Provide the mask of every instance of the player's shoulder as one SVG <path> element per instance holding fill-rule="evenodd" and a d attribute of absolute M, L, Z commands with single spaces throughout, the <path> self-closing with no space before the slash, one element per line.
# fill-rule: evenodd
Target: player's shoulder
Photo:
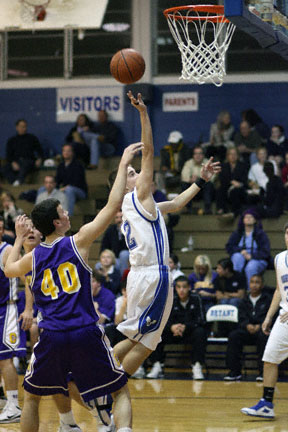
<path fill-rule="evenodd" d="M 276 255 L 274 261 L 275 261 L 275 265 L 281 261 L 278 260 L 284 259 L 282 258 L 286 259 L 288 265 L 288 251 L 286 250 L 285 250 L 281 252 Z"/>

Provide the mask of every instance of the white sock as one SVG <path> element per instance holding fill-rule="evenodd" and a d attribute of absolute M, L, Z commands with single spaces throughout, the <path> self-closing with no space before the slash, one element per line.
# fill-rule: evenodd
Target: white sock
<path fill-rule="evenodd" d="M 7 390 L 7 398 L 8 402 L 16 406 L 19 406 L 18 397 L 18 390 Z"/>
<path fill-rule="evenodd" d="M 75 425 L 76 423 L 72 410 L 71 411 L 64 413 L 59 413 L 60 419 L 61 422 L 68 425 Z"/>
<path fill-rule="evenodd" d="M 125 428 L 121 428 L 116 431 L 118 432 L 132 432 L 132 429 L 128 427 L 123 427 Z"/>

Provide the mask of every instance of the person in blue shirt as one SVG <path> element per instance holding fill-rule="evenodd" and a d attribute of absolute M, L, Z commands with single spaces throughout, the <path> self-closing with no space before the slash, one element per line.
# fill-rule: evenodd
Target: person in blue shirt
<path fill-rule="evenodd" d="M 247 281 L 247 289 L 249 289 L 251 276 L 262 273 L 267 267 L 270 260 L 270 242 L 268 236 L 264 231 L 258 215 L 253 209 L 247 209 L 242 215 L 239 221 L 238 229 L 232 233 L 226 245 L 226 249 L 231 258 L 233 265 L 235 271 L 242 272 L 244 269 Z"/>

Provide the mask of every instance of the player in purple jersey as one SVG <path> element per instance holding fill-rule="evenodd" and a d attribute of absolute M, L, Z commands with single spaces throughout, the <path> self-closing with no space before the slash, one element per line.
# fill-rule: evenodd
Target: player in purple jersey
<path fill-rule="evenodd" d="M 147 109 L 139 93 L 136 99 L 130 91 L 128 95 L 133 106 L 139 111 L 141 124 L 141 140 L 144 145 L 141 162 L 141 171 L 139 175 L 132 166 L 128 166 L 126 192 L 122 206 L 123 220 L 122 229 L 129 251 L 131 268 L 127 281 L 127 319 L 118 325 L 118 330 L 128 338 L 116 345 L 114 349 L 127 374 L 131 376 L 156 347 L 161 340 L 161 334 L 171 311 L 173 296 L 173 289 L 168 267 L 169 255 L 169 248 L 166 229 L 162 214 L 178 211 L 186 205 L 205 185 L 211 178 L 221 170 L 220 162 L 214 162 L 212 157 L 202 168 L 200 177 L 186 190 L 171 201 L 167 201 L 156 204 L 152 196 L 153 164 L 154 153 L 152 131 Z"/>
<path fill-rule="evenodd" d="M 68 397 L 68 388 L 67 375 L 71 371 L 75 382 L 86 407 L 97 414 L 97 398 L 112 392 L 114 400 L 114 417 L 118 432 L 131 432 L 132 422 L 131 404 L 125 372 L 116 358 L 102 329 L 95 324 L 98 319 L 92 300 L 91 289 L 91 270 L 88 264 L 89 250 L 93 242 L 109 225 L 121 205 L 126 183 L 127 168 L 135 155 L 144 148 L 142 142 L 131 145 L 125 149 L 119 165 L 117 177 L 106 204 L 93 221 L 83 226 L 77 234 L 71 237 L 65 237 L 65 233 L 70 229 L 69 216 L 57 200 L 48 199 L 35 206 L 31 215 L 34 226 L 45 236 L 45 241 L 19 260 L 19 253 L 28 232 L 26 224 L 27 216 L 20 216 L 16 221 L 16 240 L 6 264 L 5 271 L 8 277 L 26 274 L 32 270 L 31 288 L 39 311 L 43 319 L 39 321 L 40 335 L 39 341 L 36 345 L 24 381 L 24 405 L 21 418 L 21 432 L 37 432 L 39 427 L 39 404 L 41 395 L 63 394 Z"/>
<path fill-rule="evenodd" d="M 57 432 L 82 432 L 81 428 L 76 423 L 71 406 L 71 399 L 61 394 L 52 395 L 60 417 L 60 426 Z M 34 320 L 38 320 L 34 316 L 34 312 L 33 308 L 34 300 L 30 287 L 32 278 L 32 272 L 25 275 L 25 302 L 26 316 L 24 317 L 23 324 L 25 323 L 25 329 L 30 330 Z M 31 252 L 34 248 L 40 244 L 42 235 L 34 226 L 30 218 L 26 222 L 29 231 L 23 245 L 25 253 Z M 32 349 L 37 341 L 39 335 L 37 322 L 33 323 L 37 329 L 37 337 L 34 343 L 36 330 L 31 338 L 31 331 L 30 333 L 30 345 Z M 69 384 L 69 394 L 71 389 Z M 77 390 L 72 389 L 77 393 Z"/>
<path fill-rule="evenodd" d="M 4 267 L 10 252 L 11 252 L 12 246 L 1 240 L 4 233 L 4 222 L 2 216 L 0 219 L 0 309 L 0 368 L 5 386 L 7 398 L 7 402 L 0 415 L 0 424 L 19 422 L 20 420 L 21 411 L 18 405 L 18 376 L 13 361 L 13 356 L 21 357 L 26 356 L 26 344 L 25 332 L 20 327 L 17 306 L 17 292 L 18 282 L 16 278 L 7 278 L 4 273 Z M 21 316 L 25 319 L 26 315 L 26 309 Z"/>

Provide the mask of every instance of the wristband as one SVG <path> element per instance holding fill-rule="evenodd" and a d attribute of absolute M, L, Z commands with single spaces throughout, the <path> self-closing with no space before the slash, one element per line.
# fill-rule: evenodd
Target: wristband
<path fill-rule="evenodd" d="M 204 185 L 205 187 L 206 182 L 203 178 L 199 177 L 195 182 L 196 185 L 201 189 L 203 189 Z"/>

